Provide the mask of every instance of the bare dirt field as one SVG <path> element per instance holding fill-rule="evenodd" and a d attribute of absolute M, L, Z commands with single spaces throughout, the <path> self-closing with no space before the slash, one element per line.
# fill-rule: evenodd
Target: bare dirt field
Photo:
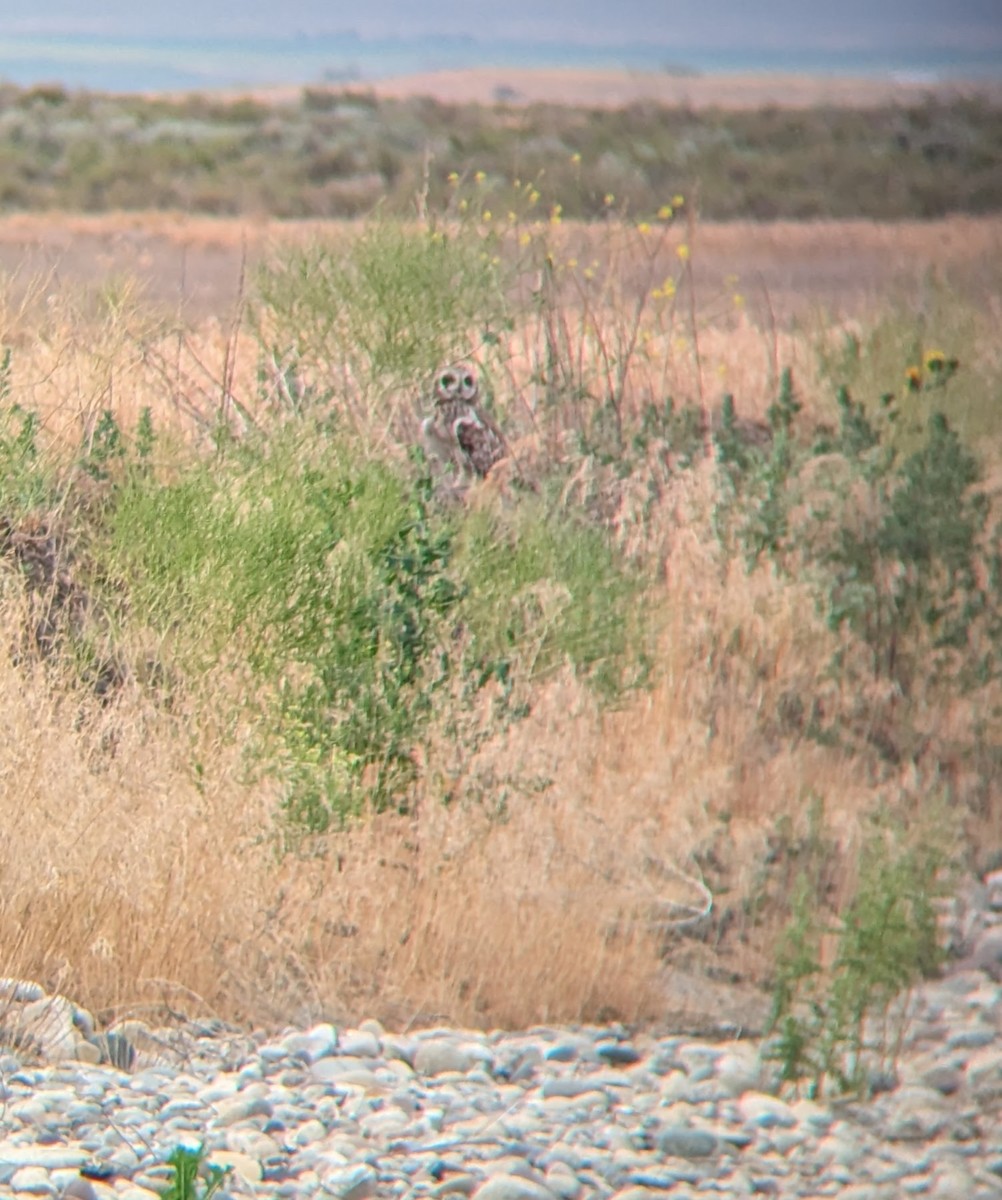
<path fill-rule="evenodd" d="M 1002 217 L 957 217 L 939 221 L 884 224 L 863 221 L 697 224 L 691 251 L 698 302 L 712 313 L 737 290 L 743 293 L 749 314 L 759 321 L 788 322 L 820 310 L 839 317 L 859 317 L 890 295 L 903 296 L 922 288 L 932 273 L 944 272 L 975 296 L 988 296 L 998 291 L 1002 248 Z M 71 284 L 93 285 L 112 277 L 130 276 L 139 281 L 146 299 L 194 320 L 215 316 L 225 320 L 241 299 L 244 278 L 273 246 L 350 230 L 345 222 L 288 222 L 190 217 L 180 214 L 117 214 L 93 217 L 56 214 L 12 216 L 0 219 L 0 270 L 11 279 L 10 287 L 15 296 L 33 288 Z M 565 233 L 574 254 L 590 238 L 588 227 L 568 224 Z"/>
<path fill-rule="evenodd" d="M 825 105 L 860 107 L 920 101 L 927 96 L 988 95 L 1002 98 L 1002 82 L 947 81 L 935 83 L 923 80 L 831 77 L 792 74 L 708 75 L 662 72 L 638 72 L 592 69 L 470 68 L 409 75 L 379 81 L 359 89 L 381 97 L 404 98 L 427 95 L 445 103 L 520 104 L 548 103 L 575 106 L 613 107 L 646 102 L 697 109 L 709 108 L 748 109 L 772 105 L 803 108 Z M 273 101 L 297 101 L 301 93 L 300 87 L 265 90 L 255 94 Z"/>

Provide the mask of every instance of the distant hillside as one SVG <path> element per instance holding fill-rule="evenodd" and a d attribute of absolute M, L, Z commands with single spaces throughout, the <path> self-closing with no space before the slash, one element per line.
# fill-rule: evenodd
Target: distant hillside
<path fill-rule="evenodd" d="M 557 204 L 565 217 L 592 219 L 625 209 L 638 219 L 656 214 L 677 192 L 691 198 L 706 218 L 918 218 L 1002 210 L 1002 96 L 998 89 L 975 95 L 900 93 L 901 99 L 857 108 L 844 103 L 735 108 L 665 105 L 646 100 L 620 107 L 572 107 L 554 104 L 448 104 L 429 98 L 395 99 L 357 91 L 308 89 L 284 101 L 199 95 L 117 98 L 47 87 L 24 90 L 0 87 L 0 126 L 4 130 L 0 199 L 3 210 L 177 209 L 210 215 L 265 214 L 281 217 L 339 217 L 363 214 L 378 206 L 409 214 L 419 191 L 441 207 L 455 201 L 457 183 L 476 181 L 473 211 L 522 212 L 531 193 L 532 217 L 545 216 Z M 778 95 L 796 90 L 773 80 Z M 687 81 L 677 86 L 695 90 L 702 81 Z"/>
<path fill-rule="evenodd" d="M 127 20 L 104 31 L 74 32 L 51 21 L 37 32 L 19 32 L 7 22 L 0 38 L 0 79 L 24 86 L 51 83 L 114 92 L 165 91 L 380 81 L 393 77 L 484 69 L 501 73 L 538 69 L 612 70 L 680 75 L 796 74 L 841 79 L 859 77 L 885 81 L 905 79 L 926 84 L 949 79 L 1002 79 L 1002 38 L 963 36 L 958 26 L 950 39 L 915 38 L 916 24 L 911 21 L 909 39 L 839 42 L 822 39 L 762 41 L 761 37 L 739 35 L 740 20 L 726 34 L 701 39 L 663 17 L 654 22 L 620 21 L 614 35 L 603 36 L 577 19 L 555 35 L 533 36 L 532 26 L 494 37 L 486 27 L 471 33 L 443 24 L 440 32 L 417 36 L 388 35 L 363 37 L 351 31 L 298 31 L 290 16 L 293 5 L 282 5 L 283 22 L 277 31 L 242 35 L 232 30 L 214 34 L 201 23 L 191 23 L 188 31 L 180 17 L 167 36 L 130 32 Z"/>

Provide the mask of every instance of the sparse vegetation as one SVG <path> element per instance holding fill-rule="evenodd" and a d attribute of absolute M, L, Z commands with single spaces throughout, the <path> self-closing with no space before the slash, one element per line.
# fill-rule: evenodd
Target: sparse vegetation
<path fill-rule="evenodd" d="M 173 1170 L 173 1178 L 161 1194 L 164 1200 L 208 1200 L 219 1191 L 225 1182 L 229 1171 L 217 1166 L 206 1166 L 204 1147 L 194 1147 L 179 1145 L 168 1158 L 168 1164 Z M 200 1182 L 200 1175 L 204 1173 L 205 1178 Z"/>
<path fill-rule="evenodd" d="M 502 220 L 488 178 L 454 179 L 416 222 L 383 215 L 308 245 L 278 245 L 247 285 L 245 321 L 164 323 L 123 285 L 7 309 L 0 380 L 2 483 L 0 714 L 12 748 L 1 920 L 15 973 L 54 979 L 94 1009 L 186 994 L 235 1019 L 343 1012 L 499 1024 L 654 1015 L 664 1006 L 662 965 L 726 960 L 735 973 L 764 982 L 792 906 L 802 953 L 779 951 L 783 1060 L 790 1079 L 856 1084 L 863 1015 L 934 963 L 928 907 L 941 866 L 909 839 L 933 796 L 945 798 L 962 861 L 999 819 L 1000 592 L 999 379 L 992 317 L 946 281 L 853 327 L 760 330 L 730 288 L 713 320 L 698 301 L 698 225 L 683 197 L 664 199 L 648 221 L 631 219 L 614 196 L 581 252 L 533 185 L 522 184 Z M 461 502 L 416 448 L 423 380 L 443 359 L 474 357 L 513 454 Z M 878 929 L 906 919 L 925 939 L 902 949 L 892 978 L 857 971 Z M 802 857 L 825 845 L 824 885 L 791 901 Z M 827 977 L 811 940 L 820 929 L 839 931 L 841 949 Z M 677 919 L 704 888 L 717 899 L 698 925 Z M 900 853 L 869 823 L 874 812 L 906 832 Z M 824 815 L 811 817 L 806 792 L 825 797 Z"/>
<path fill-rule="evenodd" d="M 773 106 L 751 111 L 695 110 L 638 103 L 622 109 L 453 105 L 428 99 L 382 100 L 363 94 L 304 90 L 298 103 L 272 105 L 250 98 L 228 100 L 196 95 L 179 98 L 114 97 L 48 88 L 23 89 L 0 87 L 3 179 L 0 204 L 8 210 L 66 209 L 93 212 L 123 209 L 177 209 L 214 215 L 269 214 L 282 217 L 351 217 L 382 207 L 399 214 L 412 211 L 415 194 L 424 189 L 434 206 L 446 200 L 449 173 L 466 174 L 474 162 L 495 189 L 516 179 L 538 181 L 546 204 L 561 203 L 568 218 L 606 216 L 605 195 L 614 194 L 636 219 L 653 214 L 673 192 L 697 195 L 708 219 L 929 218 L 955 212 L 996 213 L 1002 206 L 1002 150 L 998 102 L 993 97 L 935 97 L 872 109 L 830 107 L 796 110 Z"/>
<path fill-rule="evenodd" d="M 908 991 L 918 982 L 935 974 L 942 962 L 936 919 L 936 901 L 948 894 L 952 836 L 931 796 L 914 829 L 880 809 L 868 823 L 859 856 L 856 885 L 832 928 L 818 921 L 825 901 L 805 873 L 799 874 L 793 898 L 791 921 L 779 943 L 771 1022 L 776 1036 L 767 1054 L 780 1063 L 782 1082 L 818 1100 L 829 1090 L 861 1094 L 890 1085 L 908 1018 Z M 825 934 L 835 946 L 831 962 L 822 960 L 822 940 Z M 815 879 L 825 875 L 814 861 Z"/>

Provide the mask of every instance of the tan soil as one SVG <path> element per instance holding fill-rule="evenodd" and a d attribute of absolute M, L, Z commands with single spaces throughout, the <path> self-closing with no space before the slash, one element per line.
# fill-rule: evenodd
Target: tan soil
<path fill-rule="evenodd" d="M 1002 83 L 995 81 L 946 81 L 934 84 L 922 80 L 834 77 L 771 73 L 736 75 L 714 75 L 598 69 L 481 67 L 412 74 L 361 85 L 331 85 L 331 91 L 354 90 L 382 97 L 404 99 L 425 95 L 447 103 L 515 104 L 549 103 L 572 106 L 619 107 L 643 102 L 695 108 L 749 109 L 770 106 L 802 108 L 824 105 L 863 107 L 920 101 L 931 93 L 941 96 L 981 95 L 1002 101 Z M 250 94 L 272 103 L 296 103 L 304 89 L 290 86 L 255 90 Z"/>

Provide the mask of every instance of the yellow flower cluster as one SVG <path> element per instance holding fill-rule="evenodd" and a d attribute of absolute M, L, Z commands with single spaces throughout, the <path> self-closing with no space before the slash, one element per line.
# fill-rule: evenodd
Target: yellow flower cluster
<path fill-rule="evenodd" d="M 941 350 L 933 349 L 925 352 L 919 365 L 909 365 L 905 371 L 905 384 L 908 391 L 917 392 L 926 387 L 932 388 L 944 386 L 959 368 L 959 359 L 949 357 Z"/>
<path fill-rule="evenodd" d="M 676 213 L 684 204 L 684 197 L 680 194 L 675 194 L 671 199 L 670 203 L 665 204 L 660 207 L 657 212 L 658 219 L 666 221 L 671 220 Z"/>
<path fill-rule="evenodd" d="M 671 277 L 667 277 L 661 285 L 653 290 L 651 295 L 654 300 L 670 299 L 674 297 L 677 290 L 675 281 Z"/>

